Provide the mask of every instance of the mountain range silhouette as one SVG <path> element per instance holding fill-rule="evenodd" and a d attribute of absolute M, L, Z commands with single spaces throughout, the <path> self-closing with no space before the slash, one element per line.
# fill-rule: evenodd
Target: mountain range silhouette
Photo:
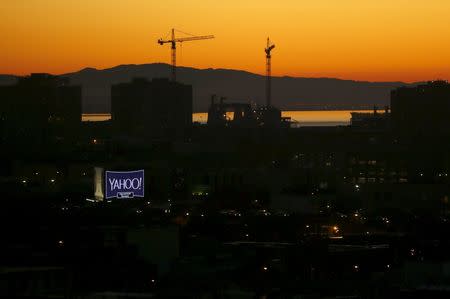
<path fill-rule="evenodd" d="M 375 105 L 381 107 L 389 104 L 390 90 L 402 86 L 415 85 L 419 83 L 408 84 L 401 82 L 373 82 L 345 80 L 330 78 L 307 78 L 282 76 L 284 77 L 272 77 L 272 104 L 283 110 L 320 109 L 328 108 L 333 109 L 339 108 L 348 109 L 367 108 Z M 193 106 L 194 112 L 206 112 L 209 106 L 211 94 L 226 97 L 229 102 L 252 102 L 263 105 L 265 101 L 265 76 L 244 71 L 227 69 L 199 69 L 188 67 L 177 67 L 177 81 L 193 85 Z M 83 85 L 83 113 L 108 113 L 110 109 L 110 88 L 112 84 L 130 81 L 134 77 L 156 78 L 169 77 L 171 65 L 160 63 L 129 65 L 123 65 L 101 70 L 93 68 L 86 68 L 79 71 L 60 75 L 70 77 L 72 85 Z M 15 77 L 11 75 L 0 75 L 0 85 L 10 84 L 14 83 Z"/>

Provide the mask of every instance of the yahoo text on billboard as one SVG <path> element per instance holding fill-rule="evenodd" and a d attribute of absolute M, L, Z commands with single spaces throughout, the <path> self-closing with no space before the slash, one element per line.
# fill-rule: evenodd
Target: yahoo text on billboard
<path fill-rule="evenodd" d="M 144 170 L 138 170 L 134 171 L 105 171 L 105 182 L 106 198 L 123 198 L 144 197 Z"/>

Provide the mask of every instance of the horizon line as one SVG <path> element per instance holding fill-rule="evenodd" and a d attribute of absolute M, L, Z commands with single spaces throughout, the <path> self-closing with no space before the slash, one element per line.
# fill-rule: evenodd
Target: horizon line
<path fill-rule="evenodd" d="M 1 76 L 26 77 L 32 74 L 40 74 L 38 73 L 48 74 L 56 76 L 66 76 L 72 74 L 79 73 L 85 70 L 102 71 L 106 71 L 125 66 L 133 66 L 158 65 L 165 65 L 169 67 L 172 66 L 168 63 L 162 62 L 151 62 L 153 63 L 132 64 L 134 63 L 124 64 L 119 64 L 114 66 L 102 68 L 90 67 L 89 66 L 73 71 L 62 73 L 38 72 L 32 72 L 21 74 L 17 74 L 0 73 L 0 77 Z M 315 79 L 332 80 L 349 81 L 367 83 L 389 83 L 412 84 L 423 83 L 431 81 L 440 80 L 449 81 L 441 78 L 429 79 L 428 80 L 410 81 L 397 80 L 391 81 L 383 81 L 365 80 L 351 79 L 339 77 L 326 77 L 328 76 L 309 77 L 285 75 L 272 75 L 272 78 L 282 78 L 305 79 Z M 205 68 L 201 68 L 190 66 L 181 65 L 176 68 L 187 68 L 191 69 L 204 71 L 209 70 L 224 70 L 229 71 L 244 72 L 249 74 L 264 77 L 266 76 L 262 73 L 259 73 L 241 69 L 223 68 L 215 68 L 211 67 Z"/>

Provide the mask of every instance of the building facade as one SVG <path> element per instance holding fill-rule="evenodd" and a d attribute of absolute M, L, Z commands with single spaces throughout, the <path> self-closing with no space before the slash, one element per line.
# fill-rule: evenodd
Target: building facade
<path fill-rule="evenodd" d="M 82 91 L 80 86 L 71 86 L 68 79 L 47 74 L 32 74 L 29 76 L 23 77 L 19 77 L 16 84 L 0 87 L 0 111 L 2 140 L 6 145 L 15 146 L 22 146 L 33 145 L 34 147 L 47 146 L 51 146 L 57 144 L 73 144 L 80 132 L 81 124 L 82 105 L 81 102 Z"/>
<path fill-rule="evenodd" d="M 450 110 L 450 85 L 445 81 L 433 81 L 426 84 L 413 87 L 404 87 L 396 89 L 391 92 L 391 101 L 392 121 L 393 129 L 404 135 L 429 135 L 450 134 L 450 120 L 449 116 Z"/>
<path fill-rule="evenodd" d="M 131 82 L 113 85 L 111 89 L 111 115 L 115 137 L 146 140 L 156 138 L 184 137 L 189 130 L 192 124 L 192 86 L 170 81 L 167 79 L 153 79 L 151 82 L 144 78 L 135 78 Z"/>

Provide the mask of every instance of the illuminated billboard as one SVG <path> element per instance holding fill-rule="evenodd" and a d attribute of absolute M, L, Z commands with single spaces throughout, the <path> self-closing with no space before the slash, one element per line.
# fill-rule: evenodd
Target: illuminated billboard
<path fill-rule="evenodd" d="M 106 199 L 113 198 L 125 198 L 144 197 L 144 170 L 138 170 L 134 171 L 105 171 L 105 195 Z"/>

